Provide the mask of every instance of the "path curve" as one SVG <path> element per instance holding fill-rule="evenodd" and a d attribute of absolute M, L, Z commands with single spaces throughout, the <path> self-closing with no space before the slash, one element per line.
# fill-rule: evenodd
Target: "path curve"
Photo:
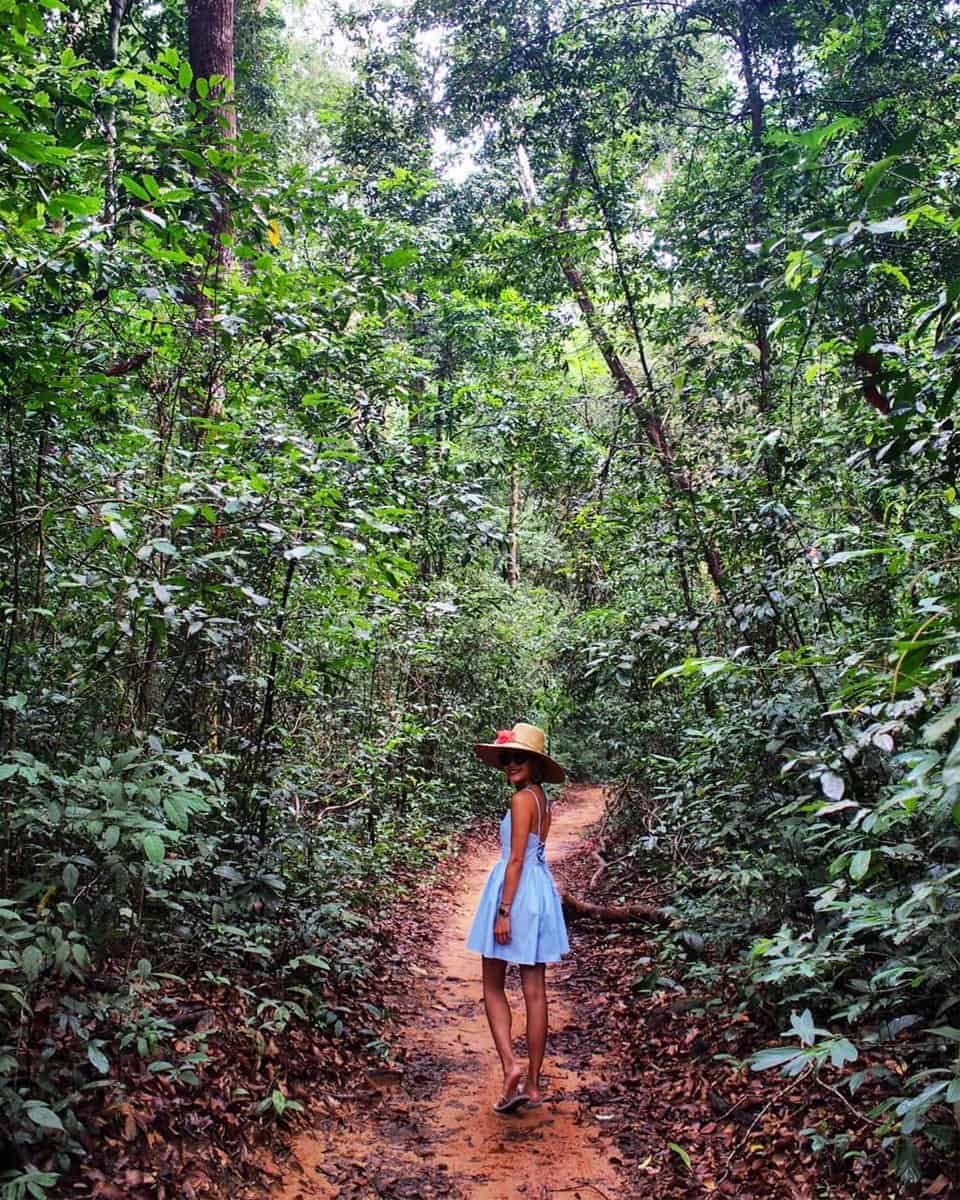
<path fill-rule="evenodd" d="M 492 852 L 471 854 L 457 863 L 459 882 L 431 956 L 409 965 L 416 1002 L 401 1036 L 407 1062 L 403 1078 L 372 1114 L 348 1118 L 340 1128 L 318 1128 L 296 1139 L 283 1182 L 270 1191 L 275 1200 L 327 1200 L 331 1198 L 460 1196 L 466 1200 L 545 1200 L 556 1195 L 611 1198 L 625 1195 L 595 1120 L 575 1096 L 603 1070 L 601 1062 L 582 1053 L 581 1024 L 564 994 L 562 967 L 548 970 L 551 1030 L 543 1076 L 549 1103 L 505 1119 L 490 1110 L 499 1089 L 500 1072 L 483 1011 L 479 980 L 479 958 L 465 949 L 463 942 L 492 862 Z M 547 854 L 555 867 L 579 850 L 585 830 L 602 816 L 605 799 L 602 788 L 573 788 L 554 812 Z M 523 1006 L 515 971 L 508 973 L 515 1036 L 524 1029 Z M 568 1057 L 563 1050 L 567 1043 L 577 1052 Z"/>

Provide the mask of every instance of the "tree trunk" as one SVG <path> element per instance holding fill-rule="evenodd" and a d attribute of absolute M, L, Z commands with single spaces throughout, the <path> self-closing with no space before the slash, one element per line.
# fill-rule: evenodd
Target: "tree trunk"
<path fill-rule="evenodd" d="M 677 468 L 671 443 L 661 418 L 655 408 L 643 403 L 637 386 L 618 353 L 593 303 L 578 269 L 560 250 L 561 269 L 582 314 L 588 329 L 605 362 L 616 387 L 636 416 L 642 433 L 650 444 L 663 471 L 670 489 L 680 494 L 687 500 L 708 571 L 719 592 L 724 595 L 724 571 L 718 551 L 703 535 L 697 510 L 695 489 L 687 473 Z M 522 144 L 518 144 L 516 151 L 521 189 L 528 211 L 538 207 L 539 200 L 528 157 Z M 567 201 L 565 197 L 557 223 L 558 232 L 564 233 L 569 227 L 567 220 Z M 573 166 L 568 185 L 568 193 L 576 179 L 577 169 Z M 652 379 L 648 376 L 648 388 L 652 391 Z"/>
<path fill-rule="evenodd" d="M 752 154 L 750 220 L 752 241 L 758 245 L 763 242 L 765 234 L 765 183 L 763 173 L 763 142 L 764 124 L 763 101 L 754 69 L 753 54 L 745 7 L 740 3 L 737 14 L 736 43 L 746 95 L 750 124 L 750 141 Z M 769 311 L 760 294 L 763 272 L 759 260 L 752 272 L 752 281 L 757 294 L 752 309 L 755 337 L 758 353 L 758 406 L 761 412 L 769 411 L 771 404 L 770 375 L 771 353 L 768 335 Z"/>
<path fill-rule="evenodd" d="M 201 78 L 208 80 L 219 76 L 217 85 L 211 85 L 207 99 L 211 102 L 221 101 L 217 108 L 212 109 L 208 124 L 221 124 L 221 136 L 228 141 L 233 141 L 237 131 L 235 106 L 232 100 L 234 77 L 234 0 L 190 0 L 188 22 L 189 57 L 194 79 L 194 93 L 196 97 L 196 79 Z"/>
<path fill-rule="evenodd" d="M 106 149 L 105 160 L 105 186 L 104 223 L 112 229 L 116 222 L 118 208 L 116 178 L 116 139 L 117 135 L 116 118 L 116 106 L 111 106 L 107 111 L 103 126 Z M 128 8 L 128 0 L 110 0 L 110 15 L 108 36 L 107 63 L 109 69 L 119 66 L 120 36 L 122 24 Z"/>
<path fill-rule="evenodd" d="M 518 466 L 514 464 L 511 470 L 511 492 L 508 523 L 508 546 L 507 583 L 514 588 L 518 585 L 519 579 L 518 527 L 519 523 L 520 496 L 519 473 Z"/>
<path fill-rule="evenodd" d="M 188 16 L 189 59 L 193 74 L 194 100 L 201 100 L 195 86 L 198 79 L 217 80 L 209 89 L 206 100 L 211 106 L 204 120 L 207 146 L 218 147 L 235 141 L 237 130 L 236 109 L 233 101 L 234 65 L 234 0 L 190 0 Z M 189 290 L 194 312 L 194 333 L 199 338 L 209 338 L 213 331 L 213 319 L 216 308 L 215 295 L 230 267 L 231 252 L 224 235 L 230 231 L 231 219 L 226 190 L 228 176 L 215 170 L 211 177 L 217 197 L 214 213 L 207 226 L 210 242 L 205 269 L 202 278 L 191 280 Z M 206 419 L 223 411 L 224 391 L 218 357 L 212 345 L 204 399 L 197 414 Z"/>

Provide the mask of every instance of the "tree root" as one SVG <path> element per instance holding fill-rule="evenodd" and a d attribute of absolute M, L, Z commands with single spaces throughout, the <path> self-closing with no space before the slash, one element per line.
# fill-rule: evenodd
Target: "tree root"
<path fill-rule="evenodd" d="M 621 906 L 599 905 L 581 900 L 565 892 L 562 896 L 562 902 L 565 913 L 569 916 L 587 916 L 614 923 L 644 922 L 650 924 L 665 925 L 669 924 L 669 919 L 662 909 L 651 905 L 635 904 Z"/>

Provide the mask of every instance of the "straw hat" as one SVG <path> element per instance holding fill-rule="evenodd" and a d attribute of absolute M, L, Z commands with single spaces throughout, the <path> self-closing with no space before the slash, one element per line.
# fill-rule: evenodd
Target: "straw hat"
<path fill-rule="evenodd" d="M 475 744 L 474 753 L 486 764 L 498 767 L 500 752 L 512 749 L 525 751 L 540 759 L 543 771 L 543 781 L 553 783 L 562 783 L 566 775 L 565 770 L 544 752 L 545 740 L 544 731 L 538 727 L 524 723 L 517 723 L 513 728 L 498 731 L 494 743 Z"/>

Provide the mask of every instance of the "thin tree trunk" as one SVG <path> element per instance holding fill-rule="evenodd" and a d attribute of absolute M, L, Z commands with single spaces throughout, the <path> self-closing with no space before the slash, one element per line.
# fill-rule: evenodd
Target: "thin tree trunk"
<path fill-rule="evenodd" d="M 763 242 L 765 234 L 765 183 L 763 173 L 763 145 L 764 123 L 763 100 L 755 74 L 752 47 L 745 4 L 738 5 L 738 20 L 736 42 L 747 99 L 750 127 L 752 162 L 750 184 L 751 192 L 750 215 L 752 241 L 758 245 Z M 770 385 L 771 351 L 767 329 L 769 312 L 760 295 L 763 273 L 759 259 L 752 272 L 752 282 L 757 293 L 752 312 L 758 356 L 758 406 L 761 412 L 768 412 L 772 403 Z"/>
<path fill-rule="evenodd" d="M 716 547 L 704 537 L 697 510 L 695 489 L 687 473 L 677 468 L 673 449 L 663 422 L 656 409 L 642 401 L 639 390 L 619 355 L 593 303 L 578 268 L 560 251 L 560 266 L 591 335 L 605 362 L 616 387 L 636 415 L 642 433 L 652 447 L 670 488 L 687 500 L 709 574 L 721 595 L 725 597 L 723 566 Z M 516 152 L 521 190 L 529 210 L 539 207 L 539 200 L 528 157 L 522 144 L 518 144 Z M 568 229 L 566 197 L 562 204 L 556 228 L 562 233 Z M 574 164 L 569 180 L 567 195 L 576 179 L 577 168 Z M 648 389 L 652 392 L 653 382 L 648 373 Z"/>
<path fill-rule="evenodd" d="M 520 497 L 519 471 L 515 462 L 511 470 L 511 492 L 508 525 L 508 548 L 507 581 L 510 586 L 514 588 L 519 584 L 519 536 L 518 532 L 519 520 Z"/>
<path fill-rule="evenodd" d="M 118 206 L 116 175 L 117 170 L 116 153 L 117 128 L 116 123 L 116 106 L 112 106 L 108 111 L 104 123 L 104 139 L 106 147 L 105 164 L 105 184 L 104 223 L 113 229 L 116 223 Z M 116 68 L 119 64 L 121 27 L 128 8 L 128 0 L 110 0 L 110 15 L 108 37 L 107 60 L 108 68 Z"/>
<path fill-rule="evenodd" d="M 218 146 L 235 141 L 237 130 L 236 108 L 232 98 L 235 68 L 234 57 L 235 13 L 234 0 L 190 0 L 188 16 L 189 59 L 193 74 L 194 98 L 200 100 L 196 87 L 196 80 L 219 77 L 219 82 L 209 88 L 205 101 L 212 106 L 205 121 L 208 144 Z M 211 176 L 217 196 L 215 211 L 207 227 L 210 241 L 204 277 L 190 281 L 191 302 L 194 308 L 194 333 L 198 338 L 211 339 L 216 308 L 216 295 L 230 267 L 232 256 L 226 235 L 232 225 L 227 193 L 228 176 L 216 171 Z M 218 415 L 224 407 L 224 391 L 220 359 L 212 343 L 206 388 L 199 415 L 204 418 Z M 199 431 L 198 444 L 202 439 L 202 426 Z"/>

